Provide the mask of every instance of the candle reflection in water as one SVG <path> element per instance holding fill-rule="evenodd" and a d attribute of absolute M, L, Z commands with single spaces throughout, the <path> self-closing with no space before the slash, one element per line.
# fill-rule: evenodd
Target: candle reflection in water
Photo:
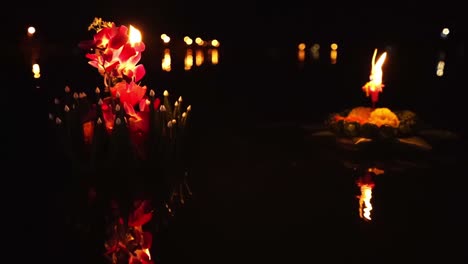
<path fill-rule="evenodd" d="M 35 34 L 36 30 L 33 26 L 29 26 L 31 27 L 28 27 L 27 32 L 28 36 L 31 37 Z"/>
<path fill-rule="evenodd" d="M 332 43 L 330 47 L 331 47 L 330 56 L 330 60 L 331 64 L 336 64 L 337 60 L 337 53 L 338 45 L 336 43 Z"/>
<path fill-rule="evenodd" d="M 191 69 L 193 65 L 193 50 L 189 48 L 189 49 L 186 50 L 186 52 L 184 60 L 184 69 L 187 71 Z"/>
<path fill-rule="evenodd" d="M 162 70 L 165 71 L 170 72 L 171 70 L 171 55 L 170 50 L 171 49 L 167 48 L 165 50 L 164 48 L 164 53 L 161 66 Z"/>
<path fill-rule="evenodd" d="M 195 62 L 196 66 L 201 66 L 203 64 L 204 60 L 204 55 L 203 50 L 199 49 L 197 49 L 195 55 Z"/>
<path fill-rule="evenodd" d="M 211 62 L 213 65 L 217 65 L 219 62 L 219 56 L 218 49 L 209 49 L 208 52 L 210 56 L 211 60 Z"/>
<path fill-rule="evenodd" d="M 305 60 L 305 51 L 306 47 L 305 43 L 300 43 L 298 46 L 298 51 L 297 55 L 299 62 L 304 62 Z"/>
<path fill-rule="evenodd" d="M 310 49 L 312 56 L 312 57 L 314 60 L 318 60 L 319 58 L 319 54 L 320 46 L 317 42 L 315 45 L 314 43 Z"/>
<path fill-rule="evenodd" d="M 436 74 L 438 77 L 442 77 L 444 75 L 445 61 L 445 54 L 444 52 L 440 52 L 439 54 L 439 58 L 436 69 Z"/>
<path fill-rule="evenodd" d="M 356 183 L 360 190 L 361 194 L 356 197 L 359 199 L 359 217 L 367 221 L 371 221 L 371 211 L 373 210 L 372 201 L 372 191 L 375 186 L 375 184 L 373 180 L 373 176 L 385 173 L 384 171 L 377 168 L 369 168 L 363 176 L 359 177 Z"/>
<path fill-rule="evenodd" d="M 33 63 L 32 70 L 34 78 L 38 79 L 38 77 L 39 79 L 41 75 L 40 74 L 40 68 L 39 64 L 35 63 L 34 65 Z"/>

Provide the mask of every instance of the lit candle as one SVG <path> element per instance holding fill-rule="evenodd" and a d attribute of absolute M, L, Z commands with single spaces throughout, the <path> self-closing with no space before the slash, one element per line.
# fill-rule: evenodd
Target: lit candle
<path fill-rule="evenodd" d="M 385 61 L 387 54 L 385 51 L 375 63 L 375 60 L 377 52 L 377 49 L 375 49 L 372 59 L 370 81 L 365 84 L 362 88 L 365 93 L 367 97 L 371 96 L 372 106 L 375 109 L 375 105 L 378 100 L 378 95 L 382 90 L 384 86 L 382 82 L 383 73 L 382 68 L 383 64 Z"/>

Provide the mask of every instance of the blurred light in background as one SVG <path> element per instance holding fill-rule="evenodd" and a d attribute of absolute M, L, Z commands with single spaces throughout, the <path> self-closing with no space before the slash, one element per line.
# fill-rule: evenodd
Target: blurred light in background
<path fill-rule="evenodd" d="M 188 46 L 189 44 L 189 46 L 193 44 L 193 41 L 190 37 L 186 36 L 184 37 L 184 41 Z"/>
<path fill-rule="evenodd" d="M 440 51 L 438 55 L 438 62 L 436 68 L 436 74 L 438 77 L 442 77 L 444 75 L 445 61 L 446 55 L 444 51 Z"/>
<path fill-rule="evenodd" d="M 440 60 L 437 65 L 436 71 L 436 75 L 440 77 L 442 77 L 444 74 L 445 62 L 442 60 Z"/>
<path fill-rule="evenodd" d="M 218 49 L 212 49 L 208 50 L 208 51 L 211 58 L 211 62 L 213 65 L 217 65 L 219 62 L 219 56 Z"/>
<path fill-rule="evenodd" d="M 166 48 L 164 51 L 163 59 L 162 60 L 161 67 L 163 71 L 170 72 L 171 70 L 171 58 L 170 49 Z"/>
<path fill-rule="evenodd" d="M 300 43 L 298 46 L 298 51 L 297 55 L 299 62 L 304 62 L 305 58 L 305 54 L 306 44 L 304 43 Z"/>
<path fill-rule="evenodd" d="M 446 39 L 448 36 L 450 32 L 451 31 L 447 28 L 443 28 L 440 34 L 440 36 L 442 39 Z"/>
<path fill-rule="evenodd" d="M 336 64 L 337 60 L 337 53 L 338 45 L 336 43 L 332 43 L 330 46 L 331 50 L 330 54 L 330 58 L 331 64 Z"/>
<path fill-rule="evenodd" d="M 27 32 L 28 36 L 33 36 L 35 34 L 36 30 L 34 27 L 30 26 L 29 28 L 28 26 Z"/>
<path fill-rule="evenodd" d="M 187 48 L 186 53 L 184 60 L 184 69 L 187 71 L 191 69 L 193 65 L 193 53 L 192 49 L 188 49 Z"/>
<path fill-rule="evenodd" d="M 40 72 L 40 68 L 39 64 L 36 63 L 32 65 L 32 71 L 34 75 L 33 74 L 34 78 L 36 78 L 37 79 L 41 77 Z"/>
<path fill-rule="evenodd" d="M 196 51 L 195 58 L 195 62 L 196 66 L 201 66 L 203 64 L 204 60 L 204 55 L 202 50 L 201 49 L 197 49 Z"/>
<path fill-rule="evenodd" d="M 204 41 L 199 37 L 198 36 L 195 40 L 195 43 L 200 46 L 203 46 L 204 45 Z"/>
<path fill-rule="evenodd" d="M 166 44 L 170 42 L 171 39 L 170 38 L 167 34 L 161 34 L 161 39 L 165 44 L 166 42 Z"/>
<path fill-rule="evenodd" d="M 211 41 L 211 45 L 214 47 L 219 47 L 220 44 L 218 40 L 214 39 Z"/>
<path fill-rule="evenodd" d="M 314 43 L 310 49 L 311 53 L 312 53 L 312 57 L 314 60 L 318 60 L 319 59 L 319 55 L 320 45 L 316 43 L 315 45 Z"/>

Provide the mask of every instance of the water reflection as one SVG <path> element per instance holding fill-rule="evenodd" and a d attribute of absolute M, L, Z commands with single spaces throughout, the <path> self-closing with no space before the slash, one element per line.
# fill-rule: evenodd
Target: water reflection
<path fill-rule="evenodd" d="M 211 64 L 216 65 L 218 64 L 219 60 L 219 56 L 218 49 L 211 49 L 209 50 L 208 51 L 208 52 L 210 56 L 211 60 Z"/>
<path fill-rule="evenodd" d="M 372 191 L 375 186 L 375 181 L 374 183 L 373 177 L 384 173 L 385 171 L 374 167 L 372 168 L 368 168 L 363 175 L 358 178 L 356 182 L 357 185 L 360 189 L 360 193 L 357 197 L 359 200 L 359 217 L 364 220 L 369 221 L 371 220 L 371 212 L 373 208 L 372 203 Z"/>
<path fill-rule="evenodd" d="M 206 41 L 199 37 L 195 38 L 195 42 L 192 38 L 186 35 L 183 39 L 186 48 L 184 53 L 183 64 L 184 70 L 188 71 L 192 70 L 194 65 L 198 67 L 207 64 L 215 65 L 219 64 L 219 49 L 220 43 L 218 40 L 214 39 L 210 41 Z M 163 71 L 170 72 L 172 69 L 172 64 L 173 60 L 179 61 L 178 57 L 173 58 L 171 51 L 173 50 L 167 47 L 164 50 L 161 63 L 161 68 Z M 165 33 L 161 37 L 165 44 L 169 43 L 170 39 Z M 179 52 L 177 47 L 175 47 L 176 51 L 174 53 L 178 54 Z M 196 45 L 193 45 L 194 41 Z"/>
<path fill-rule="evenodd" d="M 316 43 L 312 44 L 310 48 L 308 50 L 306 44 L 302 42 L 298 44 L 297 49 L 297 59 L 299 63 L 303 64 L 310 55 L 311 60 L 319 60 L 320 56 L 320 44 Z M 335 64 L 337 63 L 338 53 L 338 44 L 334 43 L 330 43 L 330 52 L 329 56 L 330 62 L 331 64 Z"/>
<path fill-rule="evenodd" d="M 445 52 L 441 51 L 438 55 L 438 62 L 436 68 L 436 75 L 440 77 L 442 77 L 444 75 L 445 63 L 445 56 L 446 58 Z"/>
<path fill-rule="evenodd" d="M 193 50 L 189 48 L 186 51 L 185 57 L 184 60 L 184 68 L 186 71 L 190 70 L 193 66 L 194 61 L 193 54 Z"/>
<path fill-rule="evenodd" d="M 165 48 L 167 49 L 164 49 L 164 52 L 161 65 L 162 70 L 165 71 L 170 72 L 171 70 L 171 52 L 169 48 Z"/>
<path fill-rule="evenodd" d="M 40 68 L 39 64 L 35 63 L 32 67 L 33 77 L 36 79 L 40 78 L 41 74 L 40 73 Z"/>
<path fill-rule="evenodd" d="M 297 55 L 299 62 L 304 62 L 305 60 L 305 51 L 306 47 L 305 43 L 300 43 L 298 46 L 298 53 Z"/>
<path fill-rule="evenodd" d="M 337 62 L 338 50 L 337 52 L 338 46 L 336 43 L 332 43 L 330 47 L 331 48 L 330 55 L 330 63 L 332 64 L 336 64 Z"/>

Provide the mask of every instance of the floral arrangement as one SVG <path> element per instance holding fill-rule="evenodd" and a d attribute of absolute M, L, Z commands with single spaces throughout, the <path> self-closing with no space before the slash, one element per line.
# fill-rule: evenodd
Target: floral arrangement
<path fill-rule="evenodd" d="M 346 137 L 361 137 L 373 139 L 393 139 L 399 137 L 408 137 L 416 135 L 422 127 L 422 121 L 414 112 L 409 110 L 393 111 L 388 108 L 375 108 L 360 106 L 338 113 L 333 113 L 326 119 L 326 126 L 332 131 L 339 136 Z"/>
<path fill-rule="evenodd" d="M 139 63 L 145 48 L 140 32 L 135 28 L 104 21 L 96 17 L 88 29 L 95 31 L 92 39 L 80 42 L 79 47 L 83 49 L 90 65 L 95 68 L 103 78 L 103 87 L 96 87 L 93 97 L 84 92 L 73 92 L 68 85 L 64 90 L 64 98 L 55 98 L 49 118 L 65 157 L 69 159 L 72 165 L 71 174 L 78 174 L 79 181 L 85 181 L 91 191 L 98 195 L 111 209 L 107 216 L 106 241 L 102 241 L 104 254 L 111 263 L 152 263 L 150 251 L 152 239 L 151 233 L 144 231 L 144 225 L 155 219 L 153 215 L 156 211 L 161 216 L 172 216 L 175 208 L 182 205 L 191 194 L 187 181 L 188 173 L 186 169 L 186 143 L 191 112 L 191 106 L 183 107 L 182 96 L 172 101 L 167 89 L 160 95 L 140 83 L 146 72 L 145 67 Z"/>

